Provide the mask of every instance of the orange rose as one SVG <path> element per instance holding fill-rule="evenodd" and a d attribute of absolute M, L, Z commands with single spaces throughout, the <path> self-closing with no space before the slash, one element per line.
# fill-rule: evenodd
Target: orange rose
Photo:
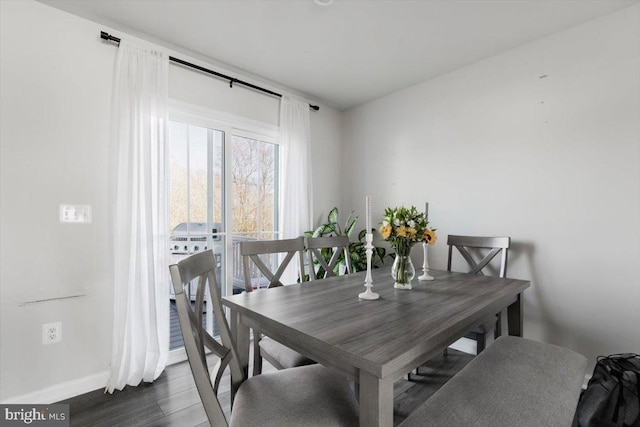
<path fill-rule="evenodd" d="M 381 226 L 380 228 L 380 232 L 383 238 L 384 239 L 388 239 L 391 235 L 392 229 L 391 225 L 387 225 L 385 226 Z"/>

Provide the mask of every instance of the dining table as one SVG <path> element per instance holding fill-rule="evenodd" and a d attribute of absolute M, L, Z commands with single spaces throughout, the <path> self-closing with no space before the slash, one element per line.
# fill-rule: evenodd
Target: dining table
<path fill-rule="evenodd" d="M 393 426 L 393 387 L 396 380 L 440 353 L 450 345 L 491 316 L 506 310 L 507 331 L 509 335 L 523 336 L 523 293 L 530 285 L 530 281 L 436 270 L 430 270 L 433 281 L 413 280 L 411 290 L 395 289 L 389 268 L 372 269 L 373 291 L 381 296 L 376 300 L 364 300 L 357 297 L 364 289 L 365 272 L 351 274 L 223 297 L 223 304 L 230 309 L 230 324 L 244 372 L 248 375 L 250 330 L 270 337 L 325 366 L 338 371 L 359 385 L 360 426 Z"/>

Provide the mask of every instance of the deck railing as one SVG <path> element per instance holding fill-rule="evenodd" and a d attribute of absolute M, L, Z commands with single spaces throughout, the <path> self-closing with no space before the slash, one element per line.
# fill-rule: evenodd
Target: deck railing
<path fill-rule="evenodd" d="M 245 288 L 245 283 L 243 269 L 243 260 L 240 251 L 240 243 L 247 241 L 272 240 L 275 233 L 242 233 L 242 235 L 238 233 L 232 236 L 232 251 L 233 285 L 234 293 L 241 293 Z M 255 265 L 252 263 L 249 267 L 250 275 L 252 279 L 252 288 L 265 287 L 269 282 L 264 278 Z M 263 257 L 263 262 L 273 271 L 272 266 L 278 265 L 278 255 L 270 255 Z"/>

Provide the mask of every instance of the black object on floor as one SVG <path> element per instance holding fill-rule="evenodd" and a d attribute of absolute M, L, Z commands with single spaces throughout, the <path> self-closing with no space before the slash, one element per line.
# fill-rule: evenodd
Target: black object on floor
<path fill-rule="evenodd" d="M 599 357 L 594 370 L 593 375 L 581 397 L 577 412 L 578 423 L 580 427 L 640 427 L 640 355 L 627 353 Z"/>

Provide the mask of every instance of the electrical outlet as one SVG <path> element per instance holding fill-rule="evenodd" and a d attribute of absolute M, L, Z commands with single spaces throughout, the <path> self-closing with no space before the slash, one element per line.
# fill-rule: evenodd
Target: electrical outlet
<path fill-rule="evenodd" d="M 43 345 L 53 344 L 62 341 L 62 326 L 61 322 L 56 322 L 54 323 L 43 324 L 42 331 L 42 341 Z"/>

